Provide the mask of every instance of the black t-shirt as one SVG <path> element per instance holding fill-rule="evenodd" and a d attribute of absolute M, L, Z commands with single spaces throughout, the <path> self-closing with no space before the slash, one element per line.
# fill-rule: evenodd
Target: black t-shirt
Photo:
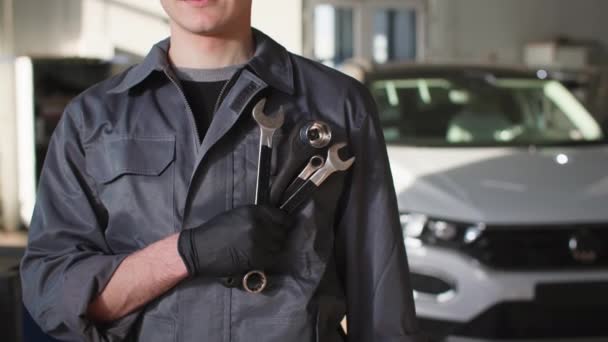
<path fill-rule="evenodd" d="M 215 110 L 219 107 L 220 96 L 225 97 L 228 90 L 227 84 L 229 80 L 237 71 L 243 65 L 235 65 L 217 69 L 202 69 L 180 68 L 175 69 L 177 75 L 180 80 L 184 94 L 193 114 L 199 138 L 199 144 L 203 140 L 212 122 Z"/>
<path fill-rule="evenodd" d="M 193 113 L 199 137 L 201 143 L 212 121 L 217 102 L 223 87 L 227 82 L 227 80 L 221 81 L 207 82 L 187 81 L 181 80 L 183 90 L 189 105 Z"/>

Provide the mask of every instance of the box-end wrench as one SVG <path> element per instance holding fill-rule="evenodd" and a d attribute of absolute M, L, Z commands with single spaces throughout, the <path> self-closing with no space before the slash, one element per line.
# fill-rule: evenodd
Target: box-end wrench
<path fill-rule="evenodd" d="M 284 112 L 282 106 L 274 116 L 269 116 L 264 113 L 264 108 L 267 100 L 264 98 L 257 103 L 253 109 L 253 117 L 260 129 L 260 137 L 257 175 L 255 199 L 255 204 L 268 204 L 270 193 L 270 177 L 271 159 L 273 144 L 273 138 L 275 131 L 283 125 L 284 121 Z"/>
<path fill-rule="evenodd" d="M 314 155 L 309 161 L 305 168 L 301 172 L 298 176 L 289 186 L 286 190 L 282 198 L 282 202 L 283 202 L 294 194 L 314 173 L 324 165 L 325 161 L 323 157 L 319 155 Z"/>
<path fill-rule="evenodd" d="M 347 145 L 344 143 L 339 143 L 331 146 L 328 150 L 327 157 L 324 165 L 318 170 L 291 196 L 279 207 L 284 210 L 285 210 L 289 213 L 293 213 L 297 207 L 310 197 L 315 190 L 330 176 L 335 172 L 348 170 L 355 161 L 355 157 L 346 160 L 342 160 L 338 152 Z"/>
<path fill-rule="evenodd" d="M 308 121 L 300 130 L 300 138 L 302 141 L 315 148 L 324 148 L 330 144 L 332 137 L 332 132 L 328 124 L 324 122 L 320 121 Z"/>

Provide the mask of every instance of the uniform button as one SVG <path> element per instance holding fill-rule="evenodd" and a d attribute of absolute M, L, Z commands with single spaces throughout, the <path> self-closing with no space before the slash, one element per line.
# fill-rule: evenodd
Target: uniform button
<path fill-rule="evenodd" d="M 237 279 L 234 277 L 224 277 L 223 280 L 224 287 L 233 288 L 237 286 Z"/>

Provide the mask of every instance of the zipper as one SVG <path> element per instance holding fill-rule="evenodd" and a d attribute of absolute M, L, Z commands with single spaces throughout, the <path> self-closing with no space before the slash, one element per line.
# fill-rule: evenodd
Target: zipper
<path fill-rule="evenodd" d="M 192 130 L 196 138 L 195 143 L 196 150 L 197 152 L 202 144 L 194 118 L 193 110 L 188 102 L 186 97 L 181 87 L 175 79 L 168 73 L 166 69 L 162 69 L 164 73 L 175 86 L 178 90 L 179 94 L 180 94 L 182 99 L 186 104 L 188 112 Z"/>
<path fill-rule="evenodd" d="M 201 136 L 199 136 L 198 129 L 194 120 L 194 116 L 193 111 L 181 87 L 177 81 L 168 73 L 166 69 L 163 69 L 163 71 L 166 76 L 174 85 L 177 88 L 180 95 L 185 103 L 189 114 L 189 118 L 193 132 L 196 138 L 195 144 L 196 148 L 197 152 L 202 144 Z M 241 72 L 237 71 L 227 80 L 220 91 L 219 95 L 214 106 L 212 115 L 216 113 L 220 106 L 226 91 L 237 75 Z"/>
<path fill-rule="evenodd" d="M 218 111 L 220 106 L 224 99 L 226 91 L 234 84 L 240 75 L 243 69 L 242 67 L 241 69 L 237 69 L 232 75 L 225 83 L 220 91 L 213 110 L 213 116 Z"/>
<path fill-rule="evenodd" d="M 220 105 L 223 99 L 224 94 L 229 84 L 232 80 L 232 77 L 226 81 L 223 86 L 216 101 L 212 114 L 215 115 L 215 114 L 219 108 Z"/>

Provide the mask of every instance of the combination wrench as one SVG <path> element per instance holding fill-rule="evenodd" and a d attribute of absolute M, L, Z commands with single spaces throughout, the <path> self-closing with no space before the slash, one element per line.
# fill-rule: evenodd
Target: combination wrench
<path fill-rule="evenodd" d="M 255 200 L 255 204 L 268 204 L 270 195 L 270 172 L 274 133 L 284 124 L 284 112 L 282 106 L 274 116 L 266 115 L 264 111 L 266 100 L 265 98 L 259 101 L 253 108 L 252 115 L 259 127 L 260 133 L 258 162 L 256 186 Z M 242 285 L 245 290 L 250 293 L 260 293 L 265 289 L 268 279 L 265 273 L 260 270 L 253 270 L 246 273 L 242 280 Z"/>
<path fill-rule="evenodd" d="M 330 127 L 325 123 L 321 121 L 308 121 L 300 130 L 300 139 L 307 144 L 317 149 L 324 148 L 331 142 L 332 134 Z"/>
<path fill-rule="evenodd" d="M 257 103 L 253 109 L 253 117 L 260 129 L 260 135 L 257 176 L 255 199 L 255 204 L 268 204 L 270 193 L 270 177 L 271 159 L 273 144 L 273 138 L 275 131 L 283 125 L 284 121 L 284 112 L 282 106 L 274 116 L 269 116 L 264 113 L 264 108 L 267 100 L 264 98 Z"/>
<path fill-rule="evenodd" d="M 330 127 L 326 123 L 319 121 L 304 121 L 295 125 L 291 130 L 285 146 L 286 154 L 287 158 L 283 164 L 273 182 L 270 200 L 272 205 L 278 206 L 284 200 L 287 193 L 285 190 L 305 164 L 313 156 L 318 153 L 325 153 L 324 150 L 330 143 L 332 138 L 332 132 Z"/>
<path fill-rule="evenodd" d="M 325 162 L 324 158 L 319 155 L 316 155 L 311 158 L 309 162 L 294 181 L 291 183 L 284 193 L 282 201 L 284 201 L 293 195 L 315 172 L 323 166 Z"/>
<path fill-rule="evenodd" d="M 293 194 L 279 207 L 289 213 L 293 213 L 295 209 L 311 196 L 314 191 L 330 176 L 335 172 L 348 170 L 355 161 L 355 157 L 346 160 L 342 160 L 338 152 L 347 145 L 344 143 L 339 143 L 331 146 L 328 150 L 325 164 L 318 170 Z"/>

